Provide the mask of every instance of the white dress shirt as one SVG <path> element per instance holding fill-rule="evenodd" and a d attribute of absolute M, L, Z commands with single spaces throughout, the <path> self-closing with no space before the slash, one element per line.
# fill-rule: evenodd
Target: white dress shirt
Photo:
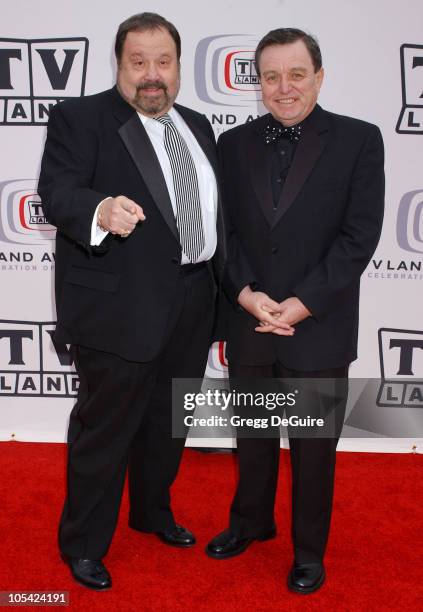
<path fill-rule="evenodd" d="M 216 179 L 212 168 L 207 158 L 190 129 L 179 113 L 172 107 L 168 112 L 180 134 L 184 139 L 192 156 L 197 172 L 199 190 L 205 240 L 205 246 L 199 257 L 197 262 L 207 261 L 212 257 L 215 251 L 217 240 L 216 226 L 217 212 L 217 188 Z M 165 180 L 174 213 L 176 218 L 176 201 L 170 162 L 164 146 L 164 125 L 158 121 L 142 114 L 138 113 L 140 119 L 152 144 L 159 161 Z M 100 202 L 95 212 L 92 224 L 91 237 L 91 245 L 95 246 L 99 245 L 108 233 L 100 229 L 97 225 L 97 217 L 98 209 L 102 202 Z M 183 251 L 181 264 L 190 263 L 185 253 Z M 137 202 L 142 208 L 143 202 Z"/>

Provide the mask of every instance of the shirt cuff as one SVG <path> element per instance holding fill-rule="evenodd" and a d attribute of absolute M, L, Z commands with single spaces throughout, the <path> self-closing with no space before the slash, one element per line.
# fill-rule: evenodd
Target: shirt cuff
<path fill-rule="evenodd" d="M 90 246 L 99 246 L 104 239 L 108 234 L 109 232 L 102 229 L 98 227 L 97 222 L 98 212 L 99 208 L 103 202 L 111 198 L 109 197 L 101 201 L 98 205 L 94 213 L 93 218 L 91 229 L 91 235 Z"/>

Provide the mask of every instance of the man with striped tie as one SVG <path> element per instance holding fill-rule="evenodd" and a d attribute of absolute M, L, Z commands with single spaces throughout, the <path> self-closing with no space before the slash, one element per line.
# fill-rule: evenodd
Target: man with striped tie
<path fill-rule="evenodd" d="M 126 470 L 129 474 L 130 526 L 136 530 L 154 534 L 167 544 L 188 548 L 196 542 L 193 534 L 176 523 L 170 505 L 170 490 L 179 466 L 184 440 L 172 438 L 172 378 L 202 378 L 212 336 L 216 288 L 224 260 L 222 221 L 217 187 L 215 143 L 212 129 L 205 116 L 174 103 L 180 86 L 180 36 L 173 25 L 157 14 L 144 13 L 129 18 L 119 26 L 115 48 L 118 68 L 116 87 L 99 94 L 58 104 L 51 112 L 39 184 L 39 191 L 47 219 L 57 227 L 56 267 L 56 294 L 57 316 L 56 341 L 70 344 L 80 380 L 78 399 L 70 418 L 67 495 L 60 524 L 59 543 L 61 552 L 75 579 L 85 586 L 99 590 L 111 587 L 111 578 L 102 560 L 108 549 L 116 524 Z"/>

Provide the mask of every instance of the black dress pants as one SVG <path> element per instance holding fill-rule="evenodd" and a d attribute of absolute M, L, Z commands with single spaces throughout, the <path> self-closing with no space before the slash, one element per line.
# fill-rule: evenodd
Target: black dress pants
<path fill-rule="evenodd" d="M 348 366 L 310 372 L 302 372 L 289 369 L 278 363 L 266 366 L 249 366 L 229 364 L 230 381 L 237 381 L 237 390 L 242 390 L 242 381 L 253 378 L 308 379 L 335 379 L 336 392 L 333 400 L 336 404 L 334 429 L 331 437 L 298 437 L 289 430 L 292 482 L 292 535 L 295 561 L 299 563 L 322 562 L 328 537 L 332 507 L 336 450 L 344 419 L 348 392 Z M 230 530 L 240 537 L 258 537 L 267 533 L 274 526 L 274 508 L 278 477 L 280 449 L 280 437 L 247 438 L 237 434 L 239 480 L 230 511 Z"/>
<path fill-rule="evenodd" d="M 181 273 L 162 348 L 158 356 L 150 362 L 142 363 L 127 361 L 116 355 L 98 351 L 82 346 L 73 347 L 76 368 L 80 378 L 80 387 L 77 402 L 70 416 L 68 443 L 67 494 L 59 528 L 59 545 L 62 552 L 73 557 L 100 559 L 106 554 L 116 526 L 126 471 L 128 466 L 130 503 L 130 526 L 148 532 L 162 531 L 175 525 L 170 503 L 170 488 L 176 476 L 185 442 L 183 438 L 172 438 L 172 378 L 202 378 L 205 370 L 214 316 L 214 293 L 213 281 L 207 266 L 186 275 Z"/>

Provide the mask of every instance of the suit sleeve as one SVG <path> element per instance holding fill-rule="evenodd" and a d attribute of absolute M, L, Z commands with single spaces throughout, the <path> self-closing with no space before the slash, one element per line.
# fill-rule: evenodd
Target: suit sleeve
<path fill-rule="evenodd" d="M 236 231 L 236 224 L 233 222 L 231 208 L 231 192 L 230 188 L 231 181 L 236 180 L 234 172 L 229 166 L 225 153 L 227 145 L 225 145 L 225 139 L 221 136 L 218 141 L 218 154 L 219 164 L 223 181 L 223 204 L 227 252 L 227 260 L 223 277 L 222 286 L 228 298 L 234 306 L 239 307 L 237 299 L 241 291 L 245 286 L 250 285 L 253 290 L 259 289 L 259 284 L 246 256 L 243 248 Z"/>
<path fill-rule="evenodd" d="M 373 125 L 358 156 L 351 181 L 347 207 L 339 234 L 329 249 L 326 256 L 308 275 L 305 279 L 294 288 L 293 292 L 307 307 L 315 318 L 319 320 L 349 297 L 351 288 L 358 283 L 361 275 L 368 264 L 378 244 L 382 227 L 384 204 L 384 150 L 382 137 L 379 129 Z"/>
<path fill-rule="evenodd" d="M 60 104 L 52 108 L 49 119 L 44 153 L 42 159 L 38 190 L 47 220 L 65 235 L 90 251 L 91 230 L 93 218 L 98 204 L 110 195 L 94 191 L 91 187 L 98 153 L 98 140 L 92 127 L 83 125 L 83 117 L 75 117 L 69 108 L 64 108 Z"/>

